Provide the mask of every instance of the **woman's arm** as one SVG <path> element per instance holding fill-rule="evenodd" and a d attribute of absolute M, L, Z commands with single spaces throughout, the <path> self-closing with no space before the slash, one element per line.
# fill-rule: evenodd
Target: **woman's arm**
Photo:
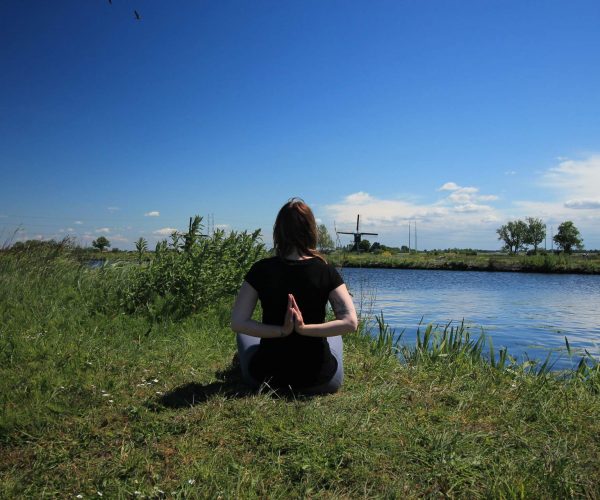
<path fill-rule="evenodd" d="M 231 329 L 237 333 L 241 333 L 255 337 L 266 338 L 277 338 L 284 337 L 290 334 L 294 330 L 292 300 L 290 295 L 288 299 L 288 304 L 286 314 L 283 325 L 269 325 L 253 320 L 252 316 L 258 300 L 258 293 L 250 284 L 244 281 L 237 296 L 232 312 L 231 323 Z"/>
<path fill-rule="evenodd" d="M 293 311 L 295 319 L 295 329 L 297 333 L 307 336 L 322 337 L 339 336 L 356 330 L 358 326 L 358 322 L 354 304 L 345 284 L 344 283 L 329 293 L 329 301 L 333 309 L 336 319 L 322 324 L 304 324 L 301 312 L 293 298 Z"/>

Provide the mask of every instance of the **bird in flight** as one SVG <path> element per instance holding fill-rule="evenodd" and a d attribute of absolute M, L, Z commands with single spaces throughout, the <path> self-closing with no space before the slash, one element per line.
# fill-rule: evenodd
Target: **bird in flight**
<path fill-rule="evenodd" d="M 137 21 L 141 20 L 141 17 L 137 10 L 134 10 L 134 14 Z"/>

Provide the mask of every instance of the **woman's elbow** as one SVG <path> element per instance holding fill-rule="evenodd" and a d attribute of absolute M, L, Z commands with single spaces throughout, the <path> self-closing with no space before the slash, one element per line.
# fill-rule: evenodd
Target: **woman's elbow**
<path fill-rule="evenodd" d="M 358 326 L 358 320 L 356 315 L 352 315 L 347 318 L 347 320 L 349 331 L 349 332 L 353 332 L 357 330 Z"/>
<path fill-rule="evenodd" d="M 231 330 L 237 333 L 239 333 L 242 329 L 242 323 L 238 318 L 232 317 L 230 322 L 230 326 Z"/>

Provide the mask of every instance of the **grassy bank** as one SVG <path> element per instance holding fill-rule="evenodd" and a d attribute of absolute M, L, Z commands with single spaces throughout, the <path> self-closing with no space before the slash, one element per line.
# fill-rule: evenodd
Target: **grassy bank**
<path fill-rule="evenodd" d="M 338 251 L 328 255 L 328 260 L 338 266 L 353 267 L 384 268 L 415 269 L 487 271 L 508 272 L 572 273 L 577 274 L 600 274 L 600 254 L 595 253 L 585 256 L 581 254 L 568 255 L 564 254 L 513 255 L 507 254 L 475 252 L 430 252 L 387 254 L 340 252 Z"/>
<path fill-rule="evenodd" d="M 597 369 L 566 377 L 520 366 L 497 368 L 486 362 L 481 347 L 466 342 L 462 335 L 433 346 L 431 337 L 427 345 L 403 350 L 401 363 L 383 325 L 377 341 L 361 332 L 348 336 L 345 346 L 346 378 L 343 390 L 335 395 L 310 399 L 279 396 L 266 389 L 256 394 L 245 393 L 232 360 L 235 339 L 228 327 L 230 297 L 178 320 L 124 312 L 115 306 L 105 307 L 107 281 L 121 279 L 115 274 L 84 269 L 65 256 L 31 258 L 0 255 L 0 498 L 75 497 L 104 498 L 267 497 L 544 497 L 600 497 L 600 389 Z"/>

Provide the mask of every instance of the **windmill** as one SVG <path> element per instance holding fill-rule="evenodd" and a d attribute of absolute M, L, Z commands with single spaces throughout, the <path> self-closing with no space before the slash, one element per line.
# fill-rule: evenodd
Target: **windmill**
<path fill-rule="evenodd" d="M 360 215 L 357 215 L 356 232 L 345 232 L 336 230 L 336 234 L 348 234 L 354 236 L 354 243 L 353 250 L 359 251 L 359 246 L 361 242 L 363 235 L 370 235 L 377 236 L 379 233 L 360 232 L 359 227 Z"/>

